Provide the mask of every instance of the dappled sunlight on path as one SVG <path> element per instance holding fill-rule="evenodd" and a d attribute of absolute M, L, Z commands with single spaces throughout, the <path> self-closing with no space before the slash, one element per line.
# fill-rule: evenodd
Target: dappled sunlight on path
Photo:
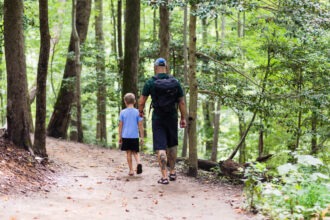
<path fill-rule="evenodd" d="M 168 185 L 160 185 L 156 183 L 159 178 L 159 170 L 154 161 L 149 160 L 150 156 L 142 157 L 143 169 L 143 174 L 129 177 L 125 159 L 125 153 L 118 150 L 112 150 L 99 147 L 64 141 L 49 138 L 46 143 L 50 159 L 62 167 L 56 176 L 57 185 L 49 191 L 42 191 L 38 193 L 31 193 L 24 198 L 12 196 L 6 201 L 0 201 L 0 219 L 252 219 L 242 214 L 237 214 L 233 208 L 225 202 L 228 195 L 221 186 L 200 183 L 194 179 L 179 174 L 177 181 L 172 182 Z"/>

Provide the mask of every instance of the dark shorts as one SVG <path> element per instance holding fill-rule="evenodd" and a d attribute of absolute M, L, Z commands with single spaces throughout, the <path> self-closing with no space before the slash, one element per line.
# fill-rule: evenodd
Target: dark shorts
<path fill-rule="evenodd" d="M 166 150 L 166 147 L 170 148 L 178 145 L 178 119 L 176 118 L 167 118 L 166 120 L 164 119 L 153 119 L 152 121 L 153 141 L 153 145 L 154 151 L 161 150 Z"/>
<path fill-rule="evenodd" d="M 122 143 L 121 150 L 124 151 L 130 150 L 132 151 L 139 152 L 139 138 L 122 138 Z"/>

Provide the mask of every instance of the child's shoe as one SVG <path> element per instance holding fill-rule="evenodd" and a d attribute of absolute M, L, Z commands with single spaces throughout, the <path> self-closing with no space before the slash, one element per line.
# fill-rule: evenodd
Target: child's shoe
<path fill-rule="evenodd" d="M 141 174 L 142 172 L 142 164 L 138 164 L 137 167 L 137 174 Z"/>

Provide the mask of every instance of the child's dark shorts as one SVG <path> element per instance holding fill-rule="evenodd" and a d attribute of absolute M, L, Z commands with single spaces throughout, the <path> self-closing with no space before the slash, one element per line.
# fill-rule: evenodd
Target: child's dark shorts
<path fill-rule="evenodd" d="M 122 138 L 122 143 L 121 150 L 124 151 L 130 150 L 132 151 L 139 152 L 139 138 Z"/>
<path fill-rule="evenodd" d="M 161 150 L 166 150 L 167 147 L 170 148 L 178 145 L 178 119 L 176 118 L 169 118 L 167 119 L 153 119 L 152 121 L 153 141 L 153 145 L 154 151 Z"/>

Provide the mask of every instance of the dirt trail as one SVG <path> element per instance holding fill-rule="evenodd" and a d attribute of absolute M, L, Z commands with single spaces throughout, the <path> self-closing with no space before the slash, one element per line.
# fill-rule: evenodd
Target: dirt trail
<path fill-rule="evenodd" d="M 22 197 L 9 196 L 5 198 L 0 198 L 0 219 L 85 219 L 214 219 L 253 219 L 243 214 L 237 214 L 227 201 L 233 194 L 227 187 L 208 184 L 201 184 L 193 178 L 179 175 L 177 181 L 164 185 L 156 184 L 159 177 L 159 168 L 142 156 L 143 166 L 143 175 L 129 177 L 125 161 L 125 153 L 120 151 L 52 139 L 47 139 L 47 149 L 51 160 L 63 167 L 56 179 L 57 185 L 49 191 L 45 190 Z"/>

